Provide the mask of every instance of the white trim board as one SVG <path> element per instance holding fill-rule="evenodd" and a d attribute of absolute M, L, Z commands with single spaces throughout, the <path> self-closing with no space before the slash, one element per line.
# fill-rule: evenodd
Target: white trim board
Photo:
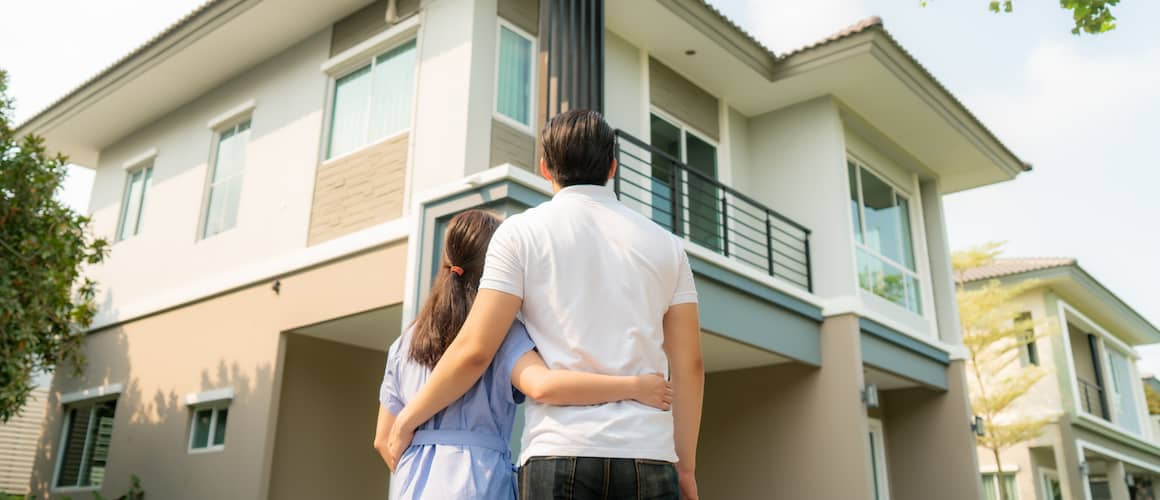
<path fill-rule="evenodd" d="M 158 155 L 158 149 L 154 147 L 140 153 L 126 161 L 122 164 L 122 168 L 127 171 L 133 170 L 138 167 L 140 167 L 154 160 Z"/>
<path fill-rule="evenodd" d="M 185 396 L 184 400 L 185 406 L 198 406 L 227 401 L 231 401 L 234 397 L 235 392 L 232 386 L 204 391 L 199 393 L 190 393 Z"/>
<path fill-rule="evenodd" d="M 340 258 L 361 251 L 405 240 L 409 233 L 409 219 L 400 218 L 368 228 L 310 247 L 301 248 L 236 269 L 221 272 L 186 286 L 154 294 L 137 302 L 119 306 L 115 312 L 102 311 L 88 329 L 92 331 L 129 321 L 194 302 L 225 292 L 247 286 Z"/>
<path fill-rule="evenodd" d="M 249 99 L 233 107 L 210 119 L 207 123 L 207 128 L 217 131 L 224 128 L 234 125 L 236 121 L 240 121 L 244 117 L 249 116 L 256 107 L 256 101 L 253 99 Z"/>
<path fill-rule="evenodd" d="M 98 387 L 90 388 L 74 392 L 61 395 L 59 403 L 63 405 L 115 395 L 118 395 L 123 392 L 123 384 L 119 383 L 115 383 Z"/>
<path fill-rule="evenodd" d="M 403 43 L 416 35 L 420 24 L 420 16 L 411 16 L 386 30 L 324 61 L 320 66 L 320 71 L 332 76 L 336 76 L 358 65 L 395 45 Z"/>

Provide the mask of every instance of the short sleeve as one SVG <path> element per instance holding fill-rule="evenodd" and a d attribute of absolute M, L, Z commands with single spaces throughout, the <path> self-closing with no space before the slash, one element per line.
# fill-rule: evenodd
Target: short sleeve
<path fill-rule="evenodd" d="M 493 362 L 495 370 L 496 386 L 510 388 L 510 390 L 505 390 L 504 394 L 510 394 L 512 398 L 511 402 L 518 405 L 524 401 L 524 395 L 512 386 L 512 372 L 517 361 L 525 354 L 535 348 L 535 346 L 523 324 L 518 321 L 513 323 Z"/>
<path fill-rule="evenodd" d="M 677 282 L 673 296 L 670 302 L 670 306 L 686 303 L 696 303 L 698 299 L 692 272 L 688 257 L 686 252 L 683 248 L 679 248 L 679 258 Z"/>
<path fill-rule="evenodd" d="M 524 299 L 524 262 L 520 234 L 512 218 L 505 222 L 498 228 L 489 245 L 479 288 L 496 290 Z"/>
<path fill-rule="evenodd" d="M 401 337 L 399 337 L 389 348 L 384 375 L 380 389 L 380 402 L 391 414 L 396 415 L 403 409 L 404 403 L 400 394 L 398 382 L 398 375 Z"/>

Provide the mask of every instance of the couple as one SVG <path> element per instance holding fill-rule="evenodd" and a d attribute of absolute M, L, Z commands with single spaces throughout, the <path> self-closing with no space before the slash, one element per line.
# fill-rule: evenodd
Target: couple
<path fill-rule="evenodd" d="M 474 209 L 454 217 L 447 230 L 441 266 L 434 285 L 414 324 L 390 347 L 382 388 L 375 446 L 393 472 L 391 498 L 476 498 L 523 499 L 574 498 L 696 499 L 695 463 L 704 380 L 696 290 L 682 242 L 647 218 L 620 204 L 605 184 L 615 173 L 614 132 L 597 112 L 575 109 L 552 118 L 543 130 L 540 169 L 556 193 L 551 201 L 501 222 L 494 215 Z M 518 478 L 512 469 L 508 448 L 516 407 L 528 395 Z M 659 374 L 670 373 L 671 386 Z"/>

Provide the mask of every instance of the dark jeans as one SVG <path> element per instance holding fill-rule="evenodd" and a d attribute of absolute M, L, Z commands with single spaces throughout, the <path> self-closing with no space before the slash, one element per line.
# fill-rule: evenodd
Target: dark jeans
<path fill-rule="evenodd" d="M 555 499 L 559 500 L 616 499 L 679 499 L 679 486 L 677 473 L 673 463 L 653 460 L 576 457 L 531 457 L 519 471 L 519 495 L 522 500 Z"/>

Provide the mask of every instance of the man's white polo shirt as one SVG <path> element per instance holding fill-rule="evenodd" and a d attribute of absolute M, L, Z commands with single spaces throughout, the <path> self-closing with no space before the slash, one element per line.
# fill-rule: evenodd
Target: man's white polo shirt
<path fill-rule="evenodd" d="M 521 316 L 539 352 L 550 368 L 614 375 L 667 373 L 667 358 L 663 350 L 662 318 L 671 305 L 697 301 L 692 274 L 682 241 L 646 217 L 621 204 L 607 186 L 579 185 L 562 189 L 551 201 L 509 218 L 499 228 L 490 244 L 480 288 L 496 290 L 523 298 Z M 594 406 L 552 406 L 528 401 L 522 443 L 521 463 L 533 456 L 576 456 L 650 459 L 676 462 L 672 414 L 631 400 Z"/>

